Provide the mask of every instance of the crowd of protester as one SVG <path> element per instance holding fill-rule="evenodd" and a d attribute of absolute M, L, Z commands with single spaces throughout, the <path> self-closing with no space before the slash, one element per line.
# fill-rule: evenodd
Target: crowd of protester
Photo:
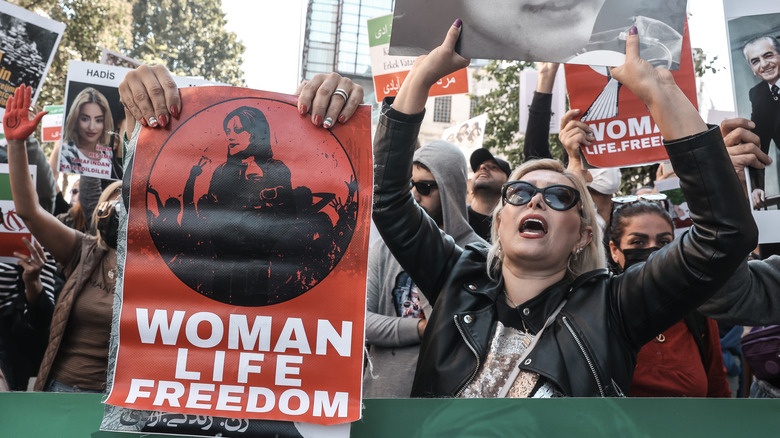
<path fill-rule="evenodd" d="M 745 381 L 740 339 L 746 326 L 764 326 L 780 322 L 780 256 L 748 261 L 755 256 L 757 233 L 744 187 L 746 166 L 761 167 L 766 160 L 748 119 L 730 119 L 718 127 L 708 127 L 668 74 L 640 59 L 636 27 L 628 33 L 626 63 L 610 73 L 646 103 L 664 138 L 669 157 L 689 206 L 693 226 L 678 237 L 664 198 L 653 186 L 637 187 L 631 197 L 618 197 L 620 170 L 585 170 L 578 150 L 594 141 L 592 130 L 578 119 L 581 109 L 572 109 L 563 118 L 560 139 L 566 150 L 565 165 L 552 157 L 549 141 L 551 93 L 558 65 L 543 62 L 530 110 L 522 165 L 515 169 L 486 149 L 477 150 L 467 161 L 475 175 L 468 182 L 466 157 L 452 144 L 443 140 L 419 147 L 417 137 L 430 87 L 439 79 L 470 63 L 454 51 L 462 26 L 456 20 L 439 47 L 417 61 L 396 97 L 384 100 L 374 144 L 375 166 L 374 223 L 383 238 L 370 249 L 367 280 L 365 397 L 559 397 L 563 396 L 734 397 L 749 393 L 753 397 L 780 397 L 780 372 Z M 83 176 L 69 188 L 69 203 L 56 185 L 59 144 L 48 160 L 33 134 L 42 116 L 30 107 L 31 90 L 22 85 L 8 103 L 3 121 L 7 146 L 0 148 L 0 160 L 8 163 L 16 212 L 36 239 L 22 241 L 29 253 L 17 252 L 18 264 L 0 263 L 0 390 L 78 392 L 104 392 L 117 262 L 118 215 L 123 206 L 122 183 Z M 179 116 L 183 103 L 165 68 L 143 66 L 130 73 L 119 88 L 127 118 L 152 130 Z M 334 74 L 318 76 L 298 88 L 300 114 L 324 129 L 349 120 L 364 96 L 361 88 L 349 79 Z M 74 122 L 67 133 L 70 145 L 113 143 L 113 159 L 121 160 L 121 142 L 105 132 L 82 132 Z M 100 104 L 86 99 L 72 109 L 78 114 Z M 36 185 L 29 177 L 29 163 L 37 165 Z"/>

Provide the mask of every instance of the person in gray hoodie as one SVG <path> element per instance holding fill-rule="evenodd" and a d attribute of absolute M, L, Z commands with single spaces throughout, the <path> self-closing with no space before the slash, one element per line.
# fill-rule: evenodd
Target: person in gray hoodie
<path fill-rule="evenodd" d="M 366 342 L 369 346 L 369 364 L 364 373 L 363 386 L 363 396 L 369 398 L 409 398 L 421 341 L 431 306 L 392 255 L 386 245 L 380 241 L 369 252 L 367 290 Z M 465 156 L 457 147 L 447 141 L 435 141 L 415 151 L 412 182 L 413 186 L 412 193 L 419 205 L 434 219 L 441 230 L 451 236 L 460 247 L 483 241 L 472 229 L 468 223 L 466 206 L 467 172 Z"/>

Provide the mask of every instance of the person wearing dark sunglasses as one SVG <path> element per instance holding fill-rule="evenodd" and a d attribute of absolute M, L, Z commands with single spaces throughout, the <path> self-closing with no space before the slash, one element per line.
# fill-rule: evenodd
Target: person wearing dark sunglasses
<path fill-rule="evenodd" d="M 380 240 L 369 252 L 367 283 L 366 341 L 373 368 L 365 370 L 363 382 L 363 396 L 367 398 L 407 398 L 411 395 L 412 381 L 420 345 L 432 308 L 417 286 L 394 257 L 384 242 Z M 411 193 L 415 200 L 442 231 L 453 237 L 456 244 L 462 247 L 472 243 L 485 243 L 471 228 L 467 221 L 466 210 L 467 172 L 465 156 L 458 148 L 449 142 L 438 140 L 416 150 L 414 156 Z"/>
<path fill-rule="evenodd" d="M 391 251 L 433 307 L 422 341 L 412 392 L 412 397 L 598 397 L 627 395 L 638 350 L 715 292 L 756 244 L 758 234 L 718 131 L 707 127 L 667 70 L 657 70 L 639 56 L 639 37 L 635 26 L 627 34 L 625 64 L 611 69 L 612 76 L 644 101 L 659 128 L 695 221 L 691 231 L 641 267 L 616 276 L 608 273 L 592 200 L 581 178 L 564 169 L 561 163 L 550 159 L 526 162 L 510 176 L 502 204 L 493 212 L 492 245 L 458 245 L 415 205 L 408 193 L 412 167 L 412 153 L 430 88 L 438 79 L 470 64 L 454 50 L 463 24 L 456 19 L 442 45 L 417 60 L 394 100 L 385 100 L 374 140 L 375 184 L 373 219 Z M 577 148 L 566 152 L 576 156 Z"/>

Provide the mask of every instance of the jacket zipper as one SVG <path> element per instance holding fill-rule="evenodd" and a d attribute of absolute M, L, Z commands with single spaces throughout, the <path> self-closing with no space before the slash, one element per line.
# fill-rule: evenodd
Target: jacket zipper
<path fill-rule="evenodd" d="M 570 333 L 572 335 L 584 356 L 592 373 L 598 388 L 601 397 L 605 397 L 605 395 L 598 375 L 596 371 L 592 361 L 590 357 L 587 353 L 581 341 L 575 333 L 572 326 L 570 325 L 566 316 L 562 316 L 562 320 Z"/>
<path fill-rule="evenodd" d="M 480 367 L 480 360 L 479 356 L 476 351 L 468 341 L 459 323 L 458 315 L 454 315 L 454 321 L 457 328 L 464 341 L 468 347 L 474 355 L 477 361 L 477 365 L 471 375 L 467 381 L 456 394 L 455 397 L 459 398 L 468 385 L 471 383 L 476 376 Z"/>

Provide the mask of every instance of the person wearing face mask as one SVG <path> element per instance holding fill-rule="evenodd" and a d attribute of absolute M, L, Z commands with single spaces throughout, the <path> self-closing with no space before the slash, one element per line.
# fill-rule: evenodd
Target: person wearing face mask
<path fill-rule="evenodd" d="M 54 216 L 40 207 L 35 189 L 29 176 L 27 157 L 24 151 L 24 140 L 37 126 L 45 111 L 32 118 L 27 113 L 31 98 L 31 88 L 21 85 L 7 104 L 3 122 L 9 147 L 9 164 L 10 184 L 17 213 L 34 236 L 64 268 L 66 282 L 56 303 L 51 321 L 49 339 L 34 389 L 61 392 L 103 392 L 105 388 L 109 340 L 116 273 L 116 253 L 119 203 L 121 192 L 121 182 L 112 183 L 100 196 L 91 221 L 98 229 L 98 236 L 88 235 L 70 228 L 63 224 Z"/>
<path fill-rule="evenodd" d="M 527 162 L 514 171 L 502 190 L 502 202 L 493 214 L 492 246 L 473 244 L 462 248 L 414 203 L 410 191 L 414 146 L 431 86 L 442 77 L 470 64 L 454 51 L 463 23 L 456 19 L 441 46 L 417 59 L 395 99 L 385 99 L 375 137 L 374 220 L 387 246 L 433 307 L 424 332 L 411 396 L 415 397 L 600 397 L 626 395 L 639 349 L 656 335 L 671 326 L 717 290 L 756 243 L 758 233 L 749 212 L 734 207 L 740 200 L 737 175 L 733 172 L 719 131 L 707 127 L 667 70 L 657 70 L 639 56 L 639 38 L 636 27 L 630 29 L 626 44 L 626 63 L 611 73 L 646 103 L 665 140 L 666 149 L 681 179 L 681 189 L 690 201 L 694 227 L 684 237 L 672 243 L 643 265 L 616 276 L 607 273 L 595 208 L 583 180 L 552 159 Z"/>
<path fill-rule="evenodd" d="M 661 333 L 642 347 L 638 354 L 634 375 L 630 387 L 631 397 L 731 397 L 723 361 L 718 328 L 715 321 L 701 316 L 694 311 L 687 314 L 684 319 Z M 614 198 L 616 203 L 609 228 L 610 237 L 609 244 L 611 256 L 622 272 L 646 262 L 651 255 L 674 240 L 674 229 L 671 215 L 658 203 L 639 198 L 635 202 L 619 203 L 623 198 Z"/>

